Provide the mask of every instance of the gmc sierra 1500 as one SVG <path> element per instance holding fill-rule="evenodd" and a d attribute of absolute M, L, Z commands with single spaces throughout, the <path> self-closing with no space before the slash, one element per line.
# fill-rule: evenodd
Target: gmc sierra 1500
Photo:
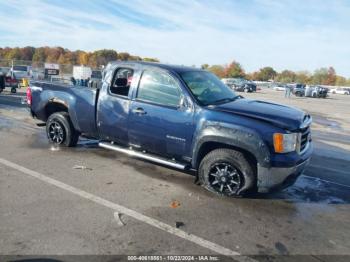
<path fill-rule="evenodd" d="M 31 81 L 27 94 L 27 99 L 32 116 L 45 122 L 48 139 L 52 143 L 64 146 L 75 146 L 80 135 L 97 138 L 101 147 L 183 170 L 189 169 L 195 170 L 199 182 L 210 191 L 229 196 L 239 195 L 252 190 L 267 192 L 272 188 L 291 185 L 302 172 L 309 161 L 312 151 L 312 147 L 310 131 L 311 117 L 298 109 L 266 102 L 246 99 L 236 94 L 225 85 L 214 75 L 206 71 L 188 67 L 141 62 L 114 62 L 105 67 L 102 84 L 97 90 L 85 87 L 62 85 L 37 81 Z"/>

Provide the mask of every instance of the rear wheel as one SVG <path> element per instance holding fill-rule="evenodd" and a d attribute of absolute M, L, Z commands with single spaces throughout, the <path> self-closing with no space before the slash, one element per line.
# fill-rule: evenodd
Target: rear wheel
<path fill-rule="evenodd" d="M 79 138 L 79 133 L 75 130 L 67 112 L 58 112 L 49 116 L 46 124 L 46 128 L 47 136 L 50 142 L 56 145 L 71 147 L 76 146 Z"/>
<path fill-rule="evenodd" d="M 248 190 L 254 188 L 255 178 L 254 168 L 252 166 L 242 153 L 231 149 L 216 149 L 207 154 L 200 163 L 199 171 L 199 179 L 202 186 L 208 190 L 224 196 L 236 196 L 241 195 Z"/>

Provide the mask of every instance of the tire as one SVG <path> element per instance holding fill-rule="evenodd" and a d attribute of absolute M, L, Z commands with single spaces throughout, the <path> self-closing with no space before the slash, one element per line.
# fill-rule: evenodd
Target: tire
<path fill-rule="evenodd" d="M 246 93 L 250 92 L 249 91 L 249 89 L 245 88 L 244 91 Z"/>
<path fill-rule="evenodd" d="M 17 91 L 15 87 L 12 87 L 11 89 L 11 93 L 16 93 Z"/>
<path fill-rule="evenodd" d="M 72 147 L 76 146 L 79 138 L 79 133 L 75 130 L 67 112 L 57 112 L 49 116 L 46 123 L 46 130 L 48 139 L 50 143 L 61 146 Z"/>
<path fill-rule="evenodd" d="M 239 196 L 251 189 L 255 188 L 256 181 L 255 168 L 249 162 L 242 153 L 231 149 L 221 148 L 223 149 L 216 149 L 208 153 L 202 160 L 199 167 L 198 174 L 199 181 L 202 186 L 211 192 L 213 192 L 225 196 Z"/>

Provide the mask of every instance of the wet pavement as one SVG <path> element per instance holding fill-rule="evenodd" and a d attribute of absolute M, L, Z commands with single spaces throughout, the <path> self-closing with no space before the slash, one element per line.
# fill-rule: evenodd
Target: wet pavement
<path fill-rule="evenodd" d="M 173 226 L 180 225 L 182 230 L 244 255 L 313 255 L 316 261 L 335 261 L 335 257 L 321 257 L 325 255 L 350 255 L 350 173 L 347 147 L 349 136 L 341 122 L 320 115 L 314 118 L 318 126 L 314 136 L 315 153 L 310 165 L 294 185 L 284 190 L 266 194 L 251 195 L 244 198 L 229 198 L 216 196 L 195 185 L 193 176 L 99 148 L 96 141 L 81 138 L 78 147 L 66 149 L 56 148 L 48 144 L 44 129 L 35 125 L 36 121 L 29 118 L 26 109 L 20 106 L 17 98 L 11 99 L 0 94 L 0 157 L 49 177 L 126 207 Z M 0 165 L 0 254 L 171 254 L 216 254 L 206 248 L 122 215 L 123 227 L 117 224 L 112 211 L 34 179 L 16 170 Z M 172 207 L 173 201 L 177 201 L 179 205 Z M 336 143 L 331 146 L 324 142 Z M 333 132 L 340 132 L 336 137 Z M 260 261 L 261 257 L 253 257 Z M 329 157 L 330 150 L 334 153 Z"/>

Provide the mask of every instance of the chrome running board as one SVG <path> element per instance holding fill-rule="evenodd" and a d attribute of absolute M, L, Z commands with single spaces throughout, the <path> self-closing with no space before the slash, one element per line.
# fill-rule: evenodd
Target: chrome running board
<path fill-rule="evenodd" d="M 148 160 L 154 162 L 165 165 L 175 168 L 183 170 L 186 169 L 186 165 L 173 161 L 153 155 L 141 152 L 136 151 L 131 149 L 119 146 L 111 143 L 105 142 L 99 142 L 99 146 L 103 148 L 123 153 L 127 154 L 130 156 Z"/>

